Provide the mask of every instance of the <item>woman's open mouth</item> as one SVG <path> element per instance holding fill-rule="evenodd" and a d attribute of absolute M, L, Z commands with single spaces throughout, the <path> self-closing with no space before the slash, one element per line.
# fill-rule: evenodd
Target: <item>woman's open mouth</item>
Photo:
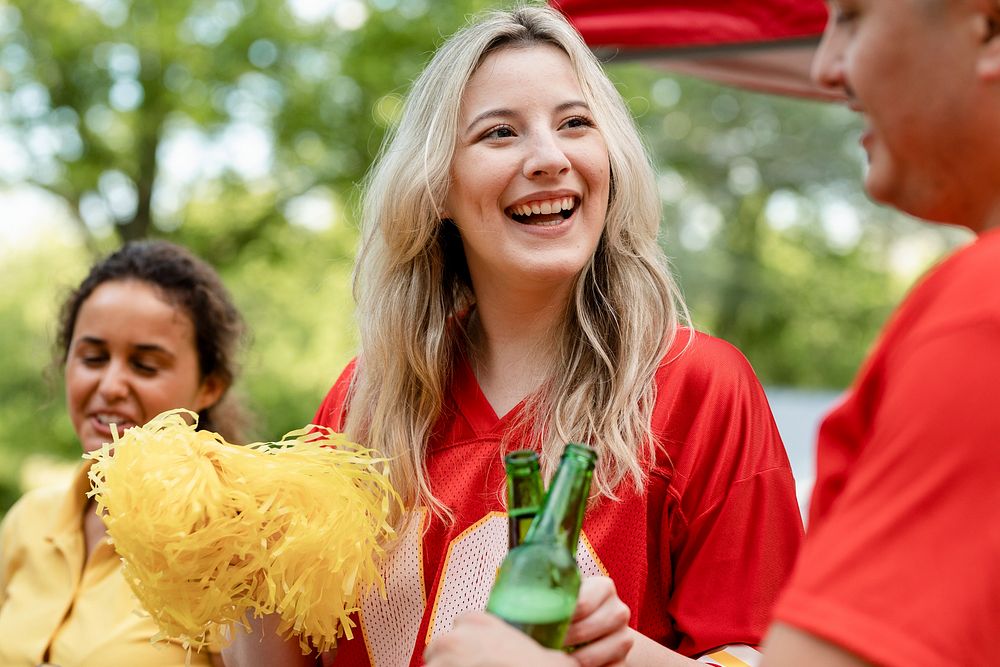
<path fill-rule="evenodd" d="M 509 217 L 520 224 L 543 226 L 554 226 L 570 218 L 575 211 L 578 203 L 575 197 L 563 197 L 553 199 L 534 201 L 510 207 L 506 212 Z"/>
<path fill-rule="evenodd" d="M 106 413 L 103 412 L 90 415 L 91 421 L 96 431 L 100 433 L 111 433 L 111 424 L 114 424 L 120 434 L 127 429 L 136 425 L 132 420 L 120 414 L 114 413 Z"/>

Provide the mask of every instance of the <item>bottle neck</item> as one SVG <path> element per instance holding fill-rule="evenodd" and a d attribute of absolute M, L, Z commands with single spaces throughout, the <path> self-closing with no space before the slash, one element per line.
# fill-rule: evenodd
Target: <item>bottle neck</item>
<path fill-rule="evenodd" d="M 507 489 L 508 511 L 518 508 L 534 507 L 537 511 L 541 504 L 544 494 L 539 470 L 538 457 L 535 452 L 527 450 L 519 450 L 505 456 L 505 463 L 507 475 Z"/>
<path fill-rule="evenodd" d="M 534 521 L 526 537 L 525 542 L 554 542 L 564 545 L 571 553 L 575 554 L 588 498 L 596 455 L 592 449 L 579 445 L 570 444 L 567 448 L 550 486 L 539 514 Z"/>

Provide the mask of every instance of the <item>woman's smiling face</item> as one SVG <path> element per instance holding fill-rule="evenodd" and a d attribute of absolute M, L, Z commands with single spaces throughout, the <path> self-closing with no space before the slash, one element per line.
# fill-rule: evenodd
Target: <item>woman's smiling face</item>
<path fill-rule="evenodd" d="M 468 82 L 461 102 L 456 146 L 450 169 L 451 182 L 444 209 L 460 231 L 474 289 L 486 285 L 535 285 L 548 288 L 569 284 L 592 257 L 604 228 L 610 193 L 609 155 L 603 135 L 596 126 L 568 56 L 555 46 L 545 44 L 526 47 L 504 47 L 487 56 Z"/>
<path fill-rule="evenodd" d="M 130 427 L 143 424 L 165 410 L 184 407 L 196 412 L 215 403 L 221 395 L 223 386 L 213 378 L 202 379 L 193 324 L 189 316 L 179 307 L 167 302 L 155 286 L 136 280 L 104 282 L 82 303 L 73 330 L 65 368 L 67 403 L 71 421 L 85 451 L 93 451 L 112 440 L 111 423 L 116 423 L 119 433 Z"/>

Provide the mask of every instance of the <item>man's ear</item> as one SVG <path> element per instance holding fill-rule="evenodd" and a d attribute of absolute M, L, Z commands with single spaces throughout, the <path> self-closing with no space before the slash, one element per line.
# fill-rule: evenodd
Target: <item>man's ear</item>
<path fill-rule="evenodd" d="M 977 74 L 986 81 L 1000 81 L 1000 0 L 985 0 L 977 18 L 981 44 L 981 48 L 977 66 Z"/>

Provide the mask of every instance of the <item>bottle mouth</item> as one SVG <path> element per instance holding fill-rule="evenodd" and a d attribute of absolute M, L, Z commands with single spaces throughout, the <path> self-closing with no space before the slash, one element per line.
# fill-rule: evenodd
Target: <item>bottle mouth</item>
<path fill-rule="evenodd" d="M 598 455 L 595 449 L 589 446 L 579 443 L 568 443 L 565 448 L 563 453 L 563 457 L 571 456 L 589 462 L 596 462 Z"/>
<path fill-rule="evenodd" d="M 520 464 L 529 463 L 533 461 L 537 462 L 539 457 L 535 451 L 527 449 L 523 449 L 510 452 L 503 457 L 506 464 Z"/>

